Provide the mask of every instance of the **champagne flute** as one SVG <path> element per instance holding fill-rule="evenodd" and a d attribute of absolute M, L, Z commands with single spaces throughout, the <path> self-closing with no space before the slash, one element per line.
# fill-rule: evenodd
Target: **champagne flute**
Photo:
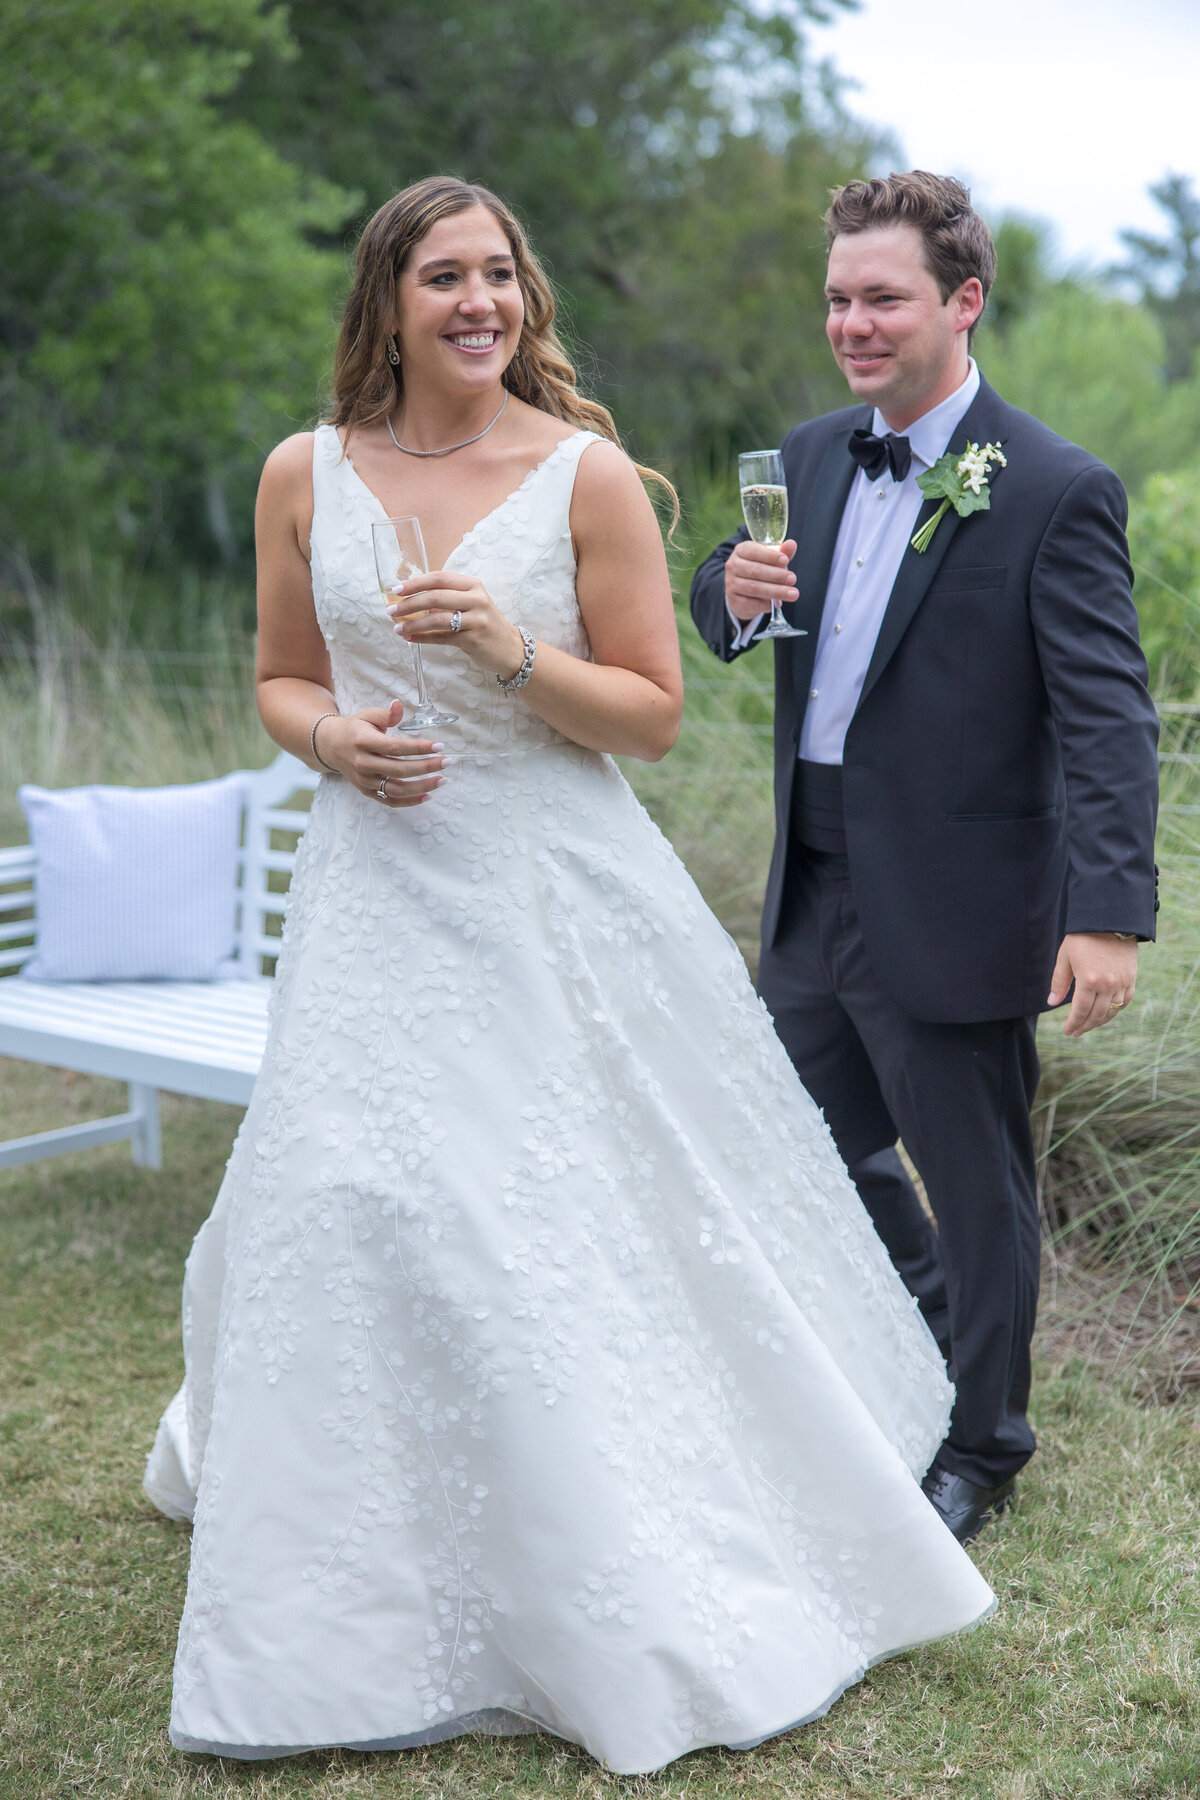
<path fill-rule="evenodd" d="M 778 449 L 741 453 L 738 459 L 742 507 L 747 529 L 753 542 L 779 547 L 787 537 L 788 497 L 781 455 Z M 794 627 L 785 621 L 779 600 L 773 600 L 770 619 L 759 635 L 774 638 L 790 638 L 808 635 L 806 631 Z"/>
<path fill-rule="evenodd" d="M 394 601 L 396 586 L 419 572 L 428 572 L 428 563 L 419 522 L 417 516 L 400 516 L 372 522 L 372 541 L 378 584 L 385 608 Z M 391 730 L 422 734 L 457 721 L 458 715 L 440 709 L 430 701 L 426 687 L 421 648 L 414 642 L 411 647 L 414 662 L 418 699 L 417 708 Z"/>

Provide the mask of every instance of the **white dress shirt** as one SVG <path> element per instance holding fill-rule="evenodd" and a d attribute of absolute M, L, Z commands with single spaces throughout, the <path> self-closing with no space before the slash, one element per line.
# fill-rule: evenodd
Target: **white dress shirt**
<path fill-rule="evenodd" d="M 860 469 L 856 472 L 842 516 L 826 596 L 798 753 L 803 760 L 841 765 L 846 732 L 859 699 L 894 582 L 925 497 L 917 485 L 918 477 L 939 459 L 979 390 L 980 375 L 973 358 L 960 388 L 906 429 L 913 461 L 904 481 L 893 481 L 889 471 L 872 480 Z M 749 643 L 764 616 L 740 625 L 739 643 Z M 891 430 L 877 408 L 870 428 L 880 436 Z"/>
<path fill-rule="evenodd" d="M 847 729 L 858 703 L 894 582 L 925 498 L 918 486 L 918 477 L 939 459 L 979 390 L 979 371 L 971 358 L 967 376 L 955 392 L 900 434 L 908 438 L 912 454 L 911 468 L 903 481 L 894 481 L 888 471 L 874 480 L 858 469 L 845 505 L 832 564 L 799 749 L 801 759 L 840 766 Z M 883 436 L 890 429 L 877 408 L 870 429 Z"/>

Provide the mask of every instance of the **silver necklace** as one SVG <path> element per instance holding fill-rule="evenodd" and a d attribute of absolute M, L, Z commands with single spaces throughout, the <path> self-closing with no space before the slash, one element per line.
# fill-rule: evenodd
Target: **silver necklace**
<path fill-rule="evenodd" d="M 388 430 L 396 449 L 407 455 L 426 458 L 444 456 L 476 442 L 489 432 L 499 420 L 508 403 L 509 394 L 506 389 L 500 409 L 489 423 L 481 432 L 466 440 L 443 449 L 429 450 L 417 450 L 401 445 L 396 437 L 389 414 L 386 419 Z"/>

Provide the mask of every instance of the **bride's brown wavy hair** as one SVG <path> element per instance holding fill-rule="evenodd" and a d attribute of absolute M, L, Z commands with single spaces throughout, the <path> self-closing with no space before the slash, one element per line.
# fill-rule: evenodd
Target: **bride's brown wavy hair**
<path fill-rule="evenodd" d="M 590 430 L 620 446 L 618 430 L 607 408 L 578 394 L 576 373 L 554 329 L 556 302 L 552 287 L 516 217 L 492 191 L 451 176 L 431 176 L 408 187 L 382 206 L 367 224 L 358 243 L 353 284 L 343 316 L 334 364 L 329 422 L 347 432 L 382 421 L 391 413 L 402 391 L 401 371 L 390 363 L 387 352 L 395 315 L 398 280 L 414 248 L 437 222 L 477 206 L 486 208 L 504 231 L 511 249 L 526 314 L 516 353 L 504 373 L 503 385 L 519 399 L 578 428 Z M 670 480 L 654 469 L 634 464 L 643 479 L 657 482 L 669 494 L 674 512 L 672 531 L 679 517 L 678 498 Z"/>

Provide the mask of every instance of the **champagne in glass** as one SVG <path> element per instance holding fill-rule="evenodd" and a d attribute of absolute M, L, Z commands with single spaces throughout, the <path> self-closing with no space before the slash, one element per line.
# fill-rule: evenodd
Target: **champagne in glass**
<path fill-rule="evenodd" d="M 385 608 L 396 599 L 396 586 L 419 572 L 427 572 L 428 564 L 419 522 L 417 516 L 402 516 L 372 523 L 372 540 L 378 584 Z M 423 734 L 457 721 L 458 715 L 441 710 L 429 700 L 426 686 L 420 645 L 412 644 L 418 699 L 417 708 L 392 730 Z"/>
<path fill-rule="evenodd" d="M 788 517 L 788 497 L 781 455 L 778 449 L 739 454 L 739 477 L 743 512 L 747 529 L 753 541 L 772 546 L 781 545 L 786 538 Z M 778 600 L 772 602 L 771 617 L 760 635 L 775 638 L 800 637 L 808 634 L 788 624 L 783 615 Z"/>

